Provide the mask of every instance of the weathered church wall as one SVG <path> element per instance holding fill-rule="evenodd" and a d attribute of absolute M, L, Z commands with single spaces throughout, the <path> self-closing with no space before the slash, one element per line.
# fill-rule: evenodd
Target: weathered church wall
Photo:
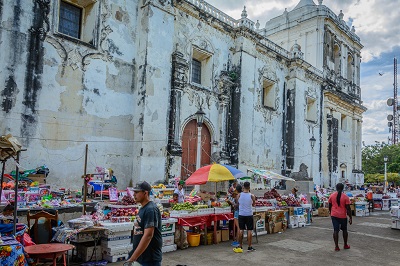
<path fill-rule="evenodd" d="M 83 173 L 85 144 L 89 143 L 88 166 L 88 173 L 93 173 L 96 166 L 113 168 L 121 186 L 127 186 L 132 169 L 133 137 L 135 129 L 133 121 L 135 80 L 136 69 L 135 62 L 136 53 L 135 46 L 125 44 L 135 44 L 137 11 L 135 6 L 124 5 L 124 1 L 102 1 L 99 7 L 99 43 L 97 47 L 65 38 L 57 32 L 55 12 L 57 1 L 33 1 L 28 5 L 18 1 L 6 6 L 16 12 L 2 11 L 2 44 L 15 49 L 7 58 L 1 58 L 2 64 L 14 67 L 9 71 L 17 82 L 8 81 L 14 88 L 15 102 L 9 110 L 2 108 L 1 134 L 11 133 L 20 139 L 27 151 L 22 153 L 21 165 L 28 170 L 44 164 L 51 170 L 47 182 L 55 187 L 68 187 L 79 188 L 82 183 L 80 175 Z M 4 85 L 10 74 L 3 72 L 0 76 L 0 81 Z"/>

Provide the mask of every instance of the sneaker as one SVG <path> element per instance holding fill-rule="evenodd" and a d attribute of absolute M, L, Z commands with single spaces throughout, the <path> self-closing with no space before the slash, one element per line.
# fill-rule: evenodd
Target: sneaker
<path fill-rule="evenodd" d="M 243 249 L 239 247 L 235 247 L 234 249 L 233 247 L 233 251 L 236 253 L 243 253 Z"/>
<path fill-rule="evenodd" d="M 340 248 L 339 247 L 335 247 L 335 251 L 340 251 Z"/>
<path fill-rule="evenodd" d="M 235 241 L 234 240 L 231 244 L 231 246 L 237 247 L 238 245 L 239 247 L 239 242 Z"/>
<path fill-rule="evenodd" d="M 350 245 L 344 245 L 344 247 L 342 248 L 346 249 L 350 249 Z"/>
<path fill-rule="evenodd" d="M 248 247 L 248 251 L 247 249 L 248 252 L 256 251 L 257 250 L 252 247 Z"/>

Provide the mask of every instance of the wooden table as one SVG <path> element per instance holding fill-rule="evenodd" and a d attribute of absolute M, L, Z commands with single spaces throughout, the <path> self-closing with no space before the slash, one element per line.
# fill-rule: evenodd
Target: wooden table
<path fill-rule="evenodd" d="M 48 244 L 42 244 L 25 247 L 25 252 L 29 254 L 30 257 L 35 258 L 36 258 L 38 263 L 40 258 L 45 258 L 54 260 L 53 261 L 53 266 L 56 266 L 56 259 L 62 255 L 63 257 L 64 264 L 62 265 L 66 266 L 66 257 L 65 255 L 68 250 L 73 250 L 74 246 L 69 244 L 55 243 L 52 243 Z"/>

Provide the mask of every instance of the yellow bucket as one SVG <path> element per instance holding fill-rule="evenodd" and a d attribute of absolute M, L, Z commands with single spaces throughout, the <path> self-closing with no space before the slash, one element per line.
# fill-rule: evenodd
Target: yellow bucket
<path fill-rule="evenodd" d="M 199 246 L 200 242 L 200 236 L 201 236 L 200 234 L 188 233 L 187 234 L 187 241 L 188 239 L 189 246 L 194 247 Z"/>

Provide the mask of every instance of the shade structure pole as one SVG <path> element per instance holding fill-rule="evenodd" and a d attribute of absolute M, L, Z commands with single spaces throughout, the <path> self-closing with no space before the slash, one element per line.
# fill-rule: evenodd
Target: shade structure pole
<path fill-rule="evenodd" d="M 2 190 L 2 186 L 4 178 L 3 178 L 5 170 L 5 161 L 2 161 L 2 170 L 1 174 L 0 189 L 0 204 L 1 202 Z"/>
<path fill-rule="evenodd" d="M 201 124 L 199 125 L 198 123 L 197 132 L 197 144 L 196 161 L 196 170 L 198 170 L 201 166 L 201 138 L 202 126 Z M 195 185 L 195 190 L 198 191 L 200 190 L 200 185 Z"/>
<path fill-rule="evenodd" d="M 85 154 L 84 171 L 84 185 L 83 198 L 83 202 L 86 203 L 87 199 L 87 184 L 86 180 L 87 170 L 87 166 L 88 148 L 88 144 L 86 144 L 85 150 Z M 83 215 L 87 214 L 86 213 L 86 204 L 83 204 Z"/>
<path fill-rule="evenodd" d="M 16 231 L 17 212 L 18 198 L 18 189 L 19 171 L 19 163 L 20 151 L 18 151 L 16 161 L 17 161 L 16 168 L 16 173 L 14 189 L 14 215 L 13 230 L 13 234 L 15 237 Z"/>

